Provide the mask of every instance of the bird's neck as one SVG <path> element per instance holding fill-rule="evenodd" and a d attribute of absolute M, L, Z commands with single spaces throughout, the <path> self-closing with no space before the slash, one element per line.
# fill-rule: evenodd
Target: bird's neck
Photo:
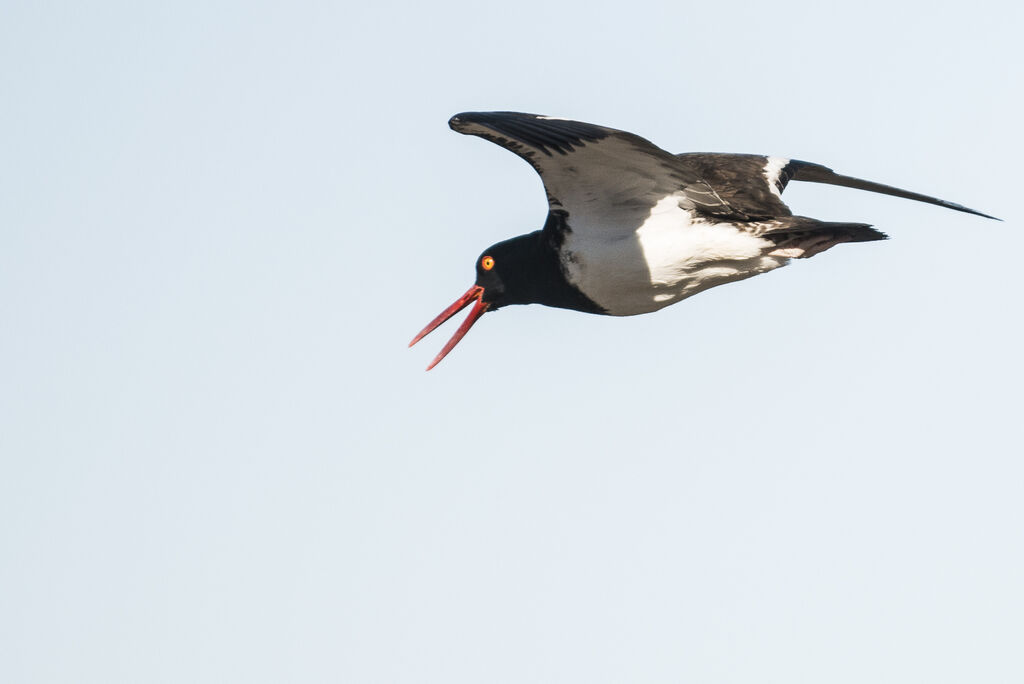
<path fill-rule="evenodd" d="M 560 255 L 551 231 L 543 230 L 516 237 L 508 241 L 518 254 L 518 262 L 523 265 L 512 277 L 515 281 L 507 283 L 507 303 L 512 304 L 537 303 L 548 306 L 582 311 L 590 313 L 603 313 L 603 310 L 570 283 L 563 272 Z"/>

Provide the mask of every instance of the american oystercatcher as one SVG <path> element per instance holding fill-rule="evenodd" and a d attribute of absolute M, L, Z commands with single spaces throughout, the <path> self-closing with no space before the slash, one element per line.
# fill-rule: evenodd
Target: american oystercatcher
<path fill-rule="evenodd" d="M 948 201 L 835 173 L 825 166 L 792 159 L 740 154 L 700 153 L 672 154 L 631 133 L 577 121 L 515 112 L 471 112 L 454 115 L 448 123 L 454 131 L 486 138 L 525 159 L 541 175 L 550 209 L 543 229 L 491 245 L 476 260 L 476 283 L 432 321 L 411 341 L 410 347 L 472 302 L 471 312 L 426 370 L 440 362 L 484 313 L 507 305 L 535 303 L 605 315 L 626 316 L 653 312 L 709 288 L 761 274 L 786 265 L 792 258 L 809 258 L 841 243 L 883 240 L 888 236 L 863 223 L 826 222 L 792 214 L 780 196 L 790 180 L 838 185 L 916 200 L 988 218 L 996 218 Z"/>

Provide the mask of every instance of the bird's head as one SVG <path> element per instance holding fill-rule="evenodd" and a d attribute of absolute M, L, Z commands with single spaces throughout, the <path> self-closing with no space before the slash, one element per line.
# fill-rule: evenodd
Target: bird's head
<path fill-rule="evenodd" d="M 469 314 L 427 369 L 431 369 L 445 357 L 484 313 L 509 304 L 522 304 L 534 302 L 531 272 L 535 260 L 530 252 L 534 235 L 529 235 L 500 242 L 484 250 L 475 261 L 476 279 L 472 287 L 428 324 L 410 343 L 411 347 L 454 315 L 472 303 L 472 308 Z"/>
<path fill-rule="evenodd" d="M 494 244 L 482 252 L 475 262 L 476 280 L 471 288 L 433 320 L 410 342 L 412 346 L 461 310 L 472 304 L 471 312 L 427 368 L 431 369 L 445 357 L 484 313 L 508 305 L 537 303 L 548 306 L 595 313 L 606 313 L 602 308 L 589 299 L 567 281 L 563 273 L 559 254 L 545 231 L 537 231 Z"/>

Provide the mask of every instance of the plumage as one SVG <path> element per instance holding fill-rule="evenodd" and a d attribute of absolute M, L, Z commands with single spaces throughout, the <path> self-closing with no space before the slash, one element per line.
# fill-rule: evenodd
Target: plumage
<path fill-rule="evenodd" d="M 543 229 L 490 246 L 477 261 L 477 284 L 419 333 L 410 346 L 467 305 L 474 304 L 473 312 L 430 366 L 436 365 L 482 314 L 509 304 L 536 303 L 600 314 L 624 316 L 652 312 L 711 287 L 757 275 L 785 265 L 793 258 L 808 258 L 841 243 L 883 240 L 887 236 L 864 223 L 826 222 L 793 214 L 782 200 L 782 191 L 794 180 L 837 185 L 907 198 L 989 218 L 995 218 L 958 204 L 882 184 L 837 174 L 827 167 L 803 161 L 746 154 L 693 153 L 673 154 L 634 134 L 578 121 L 511 112 L 473 112 L 456 115 L 448 122 L 454 131 L 487 139 L 525 159 L 541 176 L 550 209 Z"/>

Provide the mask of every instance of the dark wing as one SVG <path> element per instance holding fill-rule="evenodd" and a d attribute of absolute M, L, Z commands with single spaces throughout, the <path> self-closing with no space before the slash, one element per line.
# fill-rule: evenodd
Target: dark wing
<path fill-rule="evenodd" d="M 685 153 L 676 156 L 708 182 L 722 199 L 737 211 L 756 217 L 787 216 L 791 213 L 782 201 L 781 194 L 791 180 L 805 181 L 854 188 L 927 203 L 988 218 L 994 217 L 952 202 L 874 182 L 838 174 L 822 165 L 796 160 L 755 155 L 703 153 Z"/>
<path fill-rule="evenodd" d="M 698 173 L 671 154 L 633 134 L 587 123 L 514 112 L 472 112 L 455 115 L 448 124 L 457 132 L 479 136 L 510 150 L 531 164 L 543 181 L 552 213 L 568 212 L 569 227 L 603 234 L 610 239 L 632 234 L 650 214 L 652 208 L 669 196 L 685 209 L 712 216 L 743 218 Z"/>
<path fill-rule="evenodd" d="M 685 153 L 677 155 L 678 159 L 705 180 L 723 200 L 737 211 L 753 218 L 772 218 L 792 215 L 789 209 L 782 201 L 781 193 L 785 186 L 785 181 L 780 182 L 780 172 L 791 160 L 781 158 L 744 154 L 706 153 Z"/>
<path fill-rule="evenodd" d="M 780 180 L 784 189 L 789 180 L 795 180 L 835 185 L 869 191 L 927 203 L 996 220 L 1000 219 L 952 202 L 886 185 L 839 174 L 822 165 L 796 160 L 789 160 L 783 169 Z"/>

